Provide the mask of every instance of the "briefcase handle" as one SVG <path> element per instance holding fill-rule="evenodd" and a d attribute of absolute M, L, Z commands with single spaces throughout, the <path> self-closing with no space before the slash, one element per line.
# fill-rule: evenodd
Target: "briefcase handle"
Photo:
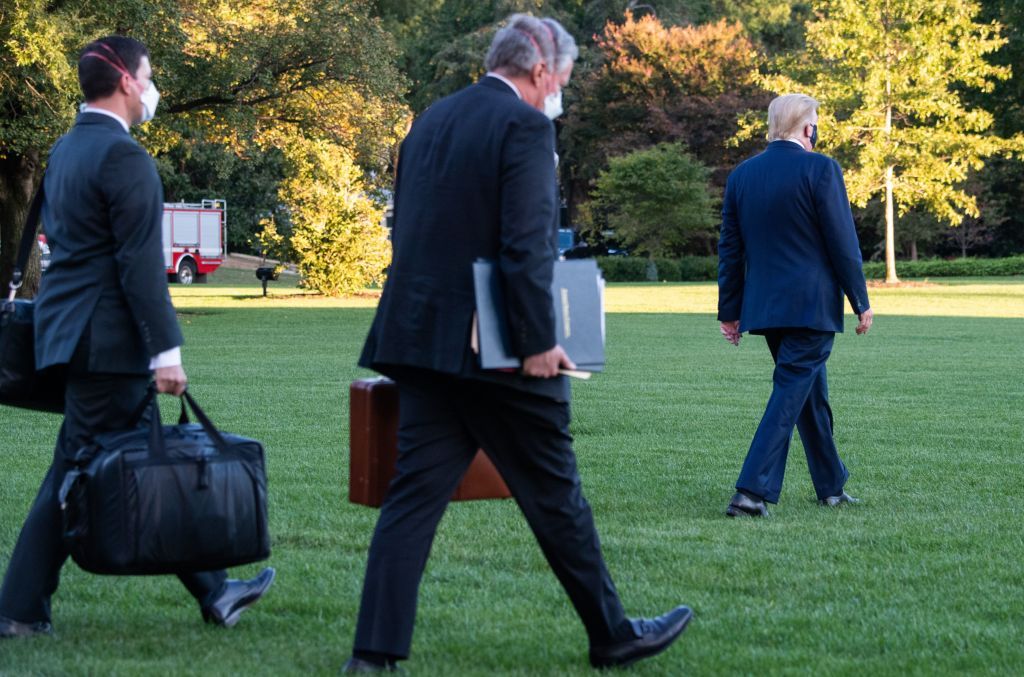
<path fill-rule="evenodd" d="M 228 444 L 209 418 L 186 389 L 181 398 L 181 412 L 179 416 L 179 425 L 190 423 L 186 407 L 186 403 L 201 426 L 213 442 L 216 448 L 222 453 L 228 451 Z M 155 387 L 151 386 L 141 407 L 151 407 L 150 426 L 150 457 L 165 457 L 166 453 L 160 416 Z"/>

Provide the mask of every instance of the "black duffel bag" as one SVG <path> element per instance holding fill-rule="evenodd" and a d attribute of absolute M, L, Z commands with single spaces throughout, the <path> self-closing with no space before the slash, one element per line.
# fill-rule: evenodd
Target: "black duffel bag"
<path fill-rule="evenodd" d="M 258 441 L 218 431 L 188 392 L 184 393 L 178 426 L 161 426 L 155 393 L 152 387 L 142 406 L 150 412 L 149 424 L 129 430 L 100 434 L 72 459 L 76 467 L 66 475 L 59 494 L 63 518 L 63 539 L 74 561 L 84 570 L 99 574 L 132 575 L 164 574 L 216 570 L 263 560 L 270 556 L 267 510 L 267 487 L 263 447 Z M 185 400 L 200 423 L 188 423 Z"/>
<path fill-rule="evenodd" d="M 34 306 L 33 301 L 15 300 L 15 294 L 20 287 L 31 250 L 35 243 L 39 218 L 44 192 L 41 184 L 30 207 L 9 286 L 10 290 L 8 299 L 0 301 L 0 404 L 34 410 L 61 413 L 64 407 L 65 371 L 57 367 L 39 372 L 35 369 L 34 330 L 33 324 Z"/>

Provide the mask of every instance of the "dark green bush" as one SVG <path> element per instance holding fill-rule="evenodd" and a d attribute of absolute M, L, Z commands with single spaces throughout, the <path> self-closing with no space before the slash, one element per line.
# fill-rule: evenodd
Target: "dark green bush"
<path fill-rule="evenodd" d="M 716 256 L 686 256 L 679 259 L 655 258 L 654 263 L 657 270 L 657 280 L 672 282 L 717 280 L 717 271 L 718 261 Z M 604 274 L 606 280 L 610 282 L 637 282 L 648 281 L 648 259 L 640 257 L 599 257 L 597 261 Z"/>
<path fill-rule="evenodd" d="M 972 277 L 1018 275 L 1024 274 L 1024 255 L 1006 258 L 994 259 L 965 258 L 951 260 L 939 259 L 931 259 L 915 261 L 896 261 L 897 276 L 909 278 L 942 277 Z M 885 279 L 885 266 L 883 262 L 871 262 L 864 265 L 865 276 L 870 279 Z"/>
<path fill-rule="evenodd" d="M 901 278 L 952 277 L 971 277 L 1024 275 L 1024 255 L 999 259 L 978 259 L 974 258 L 947 260 L 935 259 L 897 262 L 897 273 Z M 658 281 L 716 281 L 718 273 L 718 259 L 714 256 L 686 256 L 679 259 L 654 258 Z M 608 282 L 638 282 L 647 281 L 648 259 L 640 257 L 602 257 L 597 260 Z M 885 279 L 885 268 L 883 262 L 870 262 L 863 265 L 867 279 Z"/>
<path fill-rule="evenodd" d="M 680 260 L 661 257 L 657 257 L 653 259 L 656 269 L 657 281 L 675 282 L 680 281 Z"/>
<path fill-rule="evenodd" d="M 609 282 L 625 282 L 646 281 L 647 258 L 614 256 L 612 257 L 598 257 L 597 262 L 603 273 L 605 280 Z"/>
<path fill-rule="evenodd" d="M 718 260 L 717 256 L 684 256 L 679 260 L 681 281 L 698 281 L 717 280 L 718 274 Z"/>

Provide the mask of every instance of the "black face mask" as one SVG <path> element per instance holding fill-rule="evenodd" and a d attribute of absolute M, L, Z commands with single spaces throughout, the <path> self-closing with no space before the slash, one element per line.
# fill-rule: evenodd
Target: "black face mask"
<path fill-rule="evenodd" d="M 816 123 L 812 125 L 813 130 L 810 139 L 810 144 L 813 150 L 814 146 L 815 147 L 818 140 L 818 127 Z"/>

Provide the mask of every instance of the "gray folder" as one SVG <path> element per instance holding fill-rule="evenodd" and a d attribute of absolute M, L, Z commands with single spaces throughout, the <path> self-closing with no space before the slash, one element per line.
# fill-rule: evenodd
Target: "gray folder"
<path fill-rule="evenodd" d="M 604 334 L 603 279 L 595 260 L 589 259 L 555 261 L 552 288 L 552 296 L 556 325 L 556 339 L 580 371 L 602 371 L 605 363 Z M 511 353 L 502 279 L 495 261 L 479 260 L 473 264 L 474 282 L 477 313 L 477 338 L 481 369 L 504 369 L 521 367 L 521 360 Z"/>

